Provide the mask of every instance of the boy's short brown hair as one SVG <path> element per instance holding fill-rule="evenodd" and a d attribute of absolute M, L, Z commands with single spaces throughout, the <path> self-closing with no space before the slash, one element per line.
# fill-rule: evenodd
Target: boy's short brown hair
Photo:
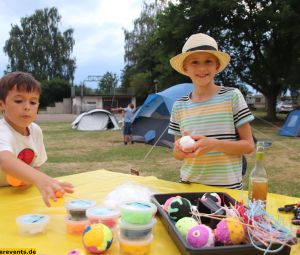
<path fill-rule="evenodd" d="M 41 87 L 40 82 L 35 79 L 31 74 L 23 72 L 11 72 L 4 76 L 0 79 L 0 100 L 5 101 L 6 98 L 9 91 L 10 91 L 16 86 L 17 91 L 24 91 L 29 92 L 36 91 L 40 96 L 41 92 Z"/>

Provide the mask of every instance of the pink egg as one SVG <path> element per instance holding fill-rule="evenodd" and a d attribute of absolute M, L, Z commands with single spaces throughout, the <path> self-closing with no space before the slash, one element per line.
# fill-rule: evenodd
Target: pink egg
<path fill-rule="evenodd" d="M 194 248 L 211 247 L 213 247 L 215 244 L 215 239 L 213 231 L 211 228 L 205 225 L 201 224 L 202 225 L 195 226 L 190 229 L 187 234 L 186 239 L 189 244 Z"/>

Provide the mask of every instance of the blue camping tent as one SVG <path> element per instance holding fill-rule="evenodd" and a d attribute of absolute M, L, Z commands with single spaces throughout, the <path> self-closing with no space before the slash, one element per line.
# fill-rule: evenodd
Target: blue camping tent
<path fill-rule="evenodd" d="M 151 94 L 147 97 L 144 103 L 135 113 L 132 125 L 133 129 L 133 140 L 137 142 L 153 143 L 157 142 L 158 145 L 169 147 L 173 146 L 174 139 L 173 135 L 168 134 L 167 129 L 169 124 L 170 116 L 173 105 L 175 101 L 183 96 L 188 95 L 193 89 L 193 83 L 184 83 L 182 84 L 178 84 L 168 88 L 162 92 Z"/>
<path fill-rule="evenodd" d="M 284 123 L 284 124 L 280 130 L 279 133 L 280 136 L 292 136 L 297 137 L 295 136 L 300 136 L 300 109 L 294 109 L 296 110 L 292 110 L 288 115 Z"/>

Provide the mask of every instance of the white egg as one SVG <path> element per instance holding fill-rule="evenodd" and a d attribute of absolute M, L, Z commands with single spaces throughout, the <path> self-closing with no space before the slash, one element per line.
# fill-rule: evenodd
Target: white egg
<path fill-rule="evenodd" d="M 193 146 L 195 144 L 195 140 L 192 139 L 191 136 L 184 136 L 182 137 L 181 137 L 179 142 L 180 144 L 183 148 L 187 148 Z"/>

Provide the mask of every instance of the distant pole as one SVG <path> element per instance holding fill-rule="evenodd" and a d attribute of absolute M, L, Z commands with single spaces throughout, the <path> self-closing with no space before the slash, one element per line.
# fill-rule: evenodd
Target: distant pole
<path fill-rule="evenodd" d="M 158 81 L 156 78 L 153 82 L 154 82 L 155 88 L 155 93 L 157 93 Z"/>
<path fill-rule="evenodd" d="M 84 86 L 84 82 L 82 82 L 81 87 L 81 114 L 83 111 L 83 100 Z"/>
<path fill-rule="evenodd" d="M 84 90 L 85 82 L 98 82 L 100 81 L 102 76 L 98 75 L 90 75 L 86 78 L 88 79 L 85 79 L 81 85 L 81 112 L 83 112 L 83 104 Z"/>
<path fill-rule="evenodd" d="M 72 77 L 71 84 L 71 114 L 73 114 L 73 99 L 75 96 L 74 80 L 74 77 Z"/>

